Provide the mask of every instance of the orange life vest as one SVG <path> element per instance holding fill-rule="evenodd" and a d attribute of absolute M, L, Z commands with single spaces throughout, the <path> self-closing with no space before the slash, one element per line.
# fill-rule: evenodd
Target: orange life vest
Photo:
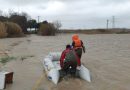
<path fill-rule="evenodd" d="M 82 47 L 81 40 L 79 39 L 75 40 L 74 39 L 74 44 L 75 42 L 74 47 L 75 49 L 80 48 Z"/>
<path fill-rule="evenodd" d="M 72 37 L 72 39 L 73 41 L 79 39 L 79 36 L 76 34 L 75 33 Z"/>
<path fill-rule="evenodd" d="M 74 46 L 75 49 L 83 47 L 82 46 L 81 40 L 80 40 L 78 35 L 76 34 L 75 33 L 72 37 L 73 42 L 75 43 Z"/>

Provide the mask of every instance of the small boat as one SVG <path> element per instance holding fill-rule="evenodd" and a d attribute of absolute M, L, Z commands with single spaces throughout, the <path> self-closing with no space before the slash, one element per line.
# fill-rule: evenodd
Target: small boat
<path fill-rule="evenodd" d="M 50 54 L 46 56 L 43 60 L 43 66 L 44 68 L 48 79 L 50 80 L 55 84 L 57 84 L 60 78 L 60 72 L 59 72 L 61 69 L 60 65 L 60 61 L 58 60 L 60 60 L 61 52 L 50 52 L 52 53 L 48 53 Z M 80 78 L 85 80 L 89 82 L 91 82 L 90 73 L 88 69 L 83 65 L 81 65 L 81 67 L 78 73 L 78 74 Z"/>

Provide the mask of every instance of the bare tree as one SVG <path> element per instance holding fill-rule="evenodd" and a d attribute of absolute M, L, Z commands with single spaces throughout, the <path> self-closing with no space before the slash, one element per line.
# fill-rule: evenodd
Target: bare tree
<path fill-rule="evenodd" d="M 11 9 L 9 9 L 8 12 L 9 16 L 13 15 L 11 14 L 15 12 Z"/>
<path fill-rule="evenodd" d="M 54 26 L 58 31 L 60 27 L 61 28 L 62 25 L 60 21 L 56 20 L 58 21 L 55 21 L 53 22 Z"/>
<path fill-rule="evenodd" d="M 27 22 L 29 20 L 31 20 L 31 16 L 26 13 L 27 12 L 23 12 L 22 11 L 21 16 L 25 16 L 27 18 Z"/>
<path fill-rule="evenodd" d="M 2 16 L 3 12 L 4 11 L 0 10 L 0 16 Z"/>

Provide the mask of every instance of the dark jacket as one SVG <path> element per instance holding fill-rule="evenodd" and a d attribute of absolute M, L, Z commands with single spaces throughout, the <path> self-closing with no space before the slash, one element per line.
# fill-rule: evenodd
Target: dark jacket
<path fill-rule="evenodd" d="M 65 58 L 67 53 L 68 53 L 72 50 L 69 49 L 67 49 L 63 51 L 60 58 L 60 65 L 62 69 L 63 67 Z M 79 58 L 73 49 L 76 59 L 78 67 L 79 66 L 81 65 L 80 59 Z"/>

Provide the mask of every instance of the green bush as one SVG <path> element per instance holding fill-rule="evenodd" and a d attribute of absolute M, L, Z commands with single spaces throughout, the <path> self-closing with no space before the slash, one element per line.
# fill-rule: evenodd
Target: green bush
<path fill-rule="evenodd" d="M 4 38 L 7 37 L 8 33 L 7 35 L 7 31 L 6 33 L 7 28 L 4 23 L 0 22 L 0 38 Z"/>
<path fill-rule="evenodd" d="M 43 24 L 40 24 L 40 29 L 39 27 L 38 33 L 39 35 L 50 36 L 54 36 L 56 33 L 56 29 L 53 24 L 49 23 L 45 24 L 41 23 Z"/>
<path fill-rule="evenodd" d="M 9 18 L 9 21 L 12 22 L 17 23 L 22 29 L 23 33 L 28 33 L 27 30 L 27 18 L 25 14 L 22 15 L 22 14 L 15 12 L 17 13 L 12 13 Z"/>

